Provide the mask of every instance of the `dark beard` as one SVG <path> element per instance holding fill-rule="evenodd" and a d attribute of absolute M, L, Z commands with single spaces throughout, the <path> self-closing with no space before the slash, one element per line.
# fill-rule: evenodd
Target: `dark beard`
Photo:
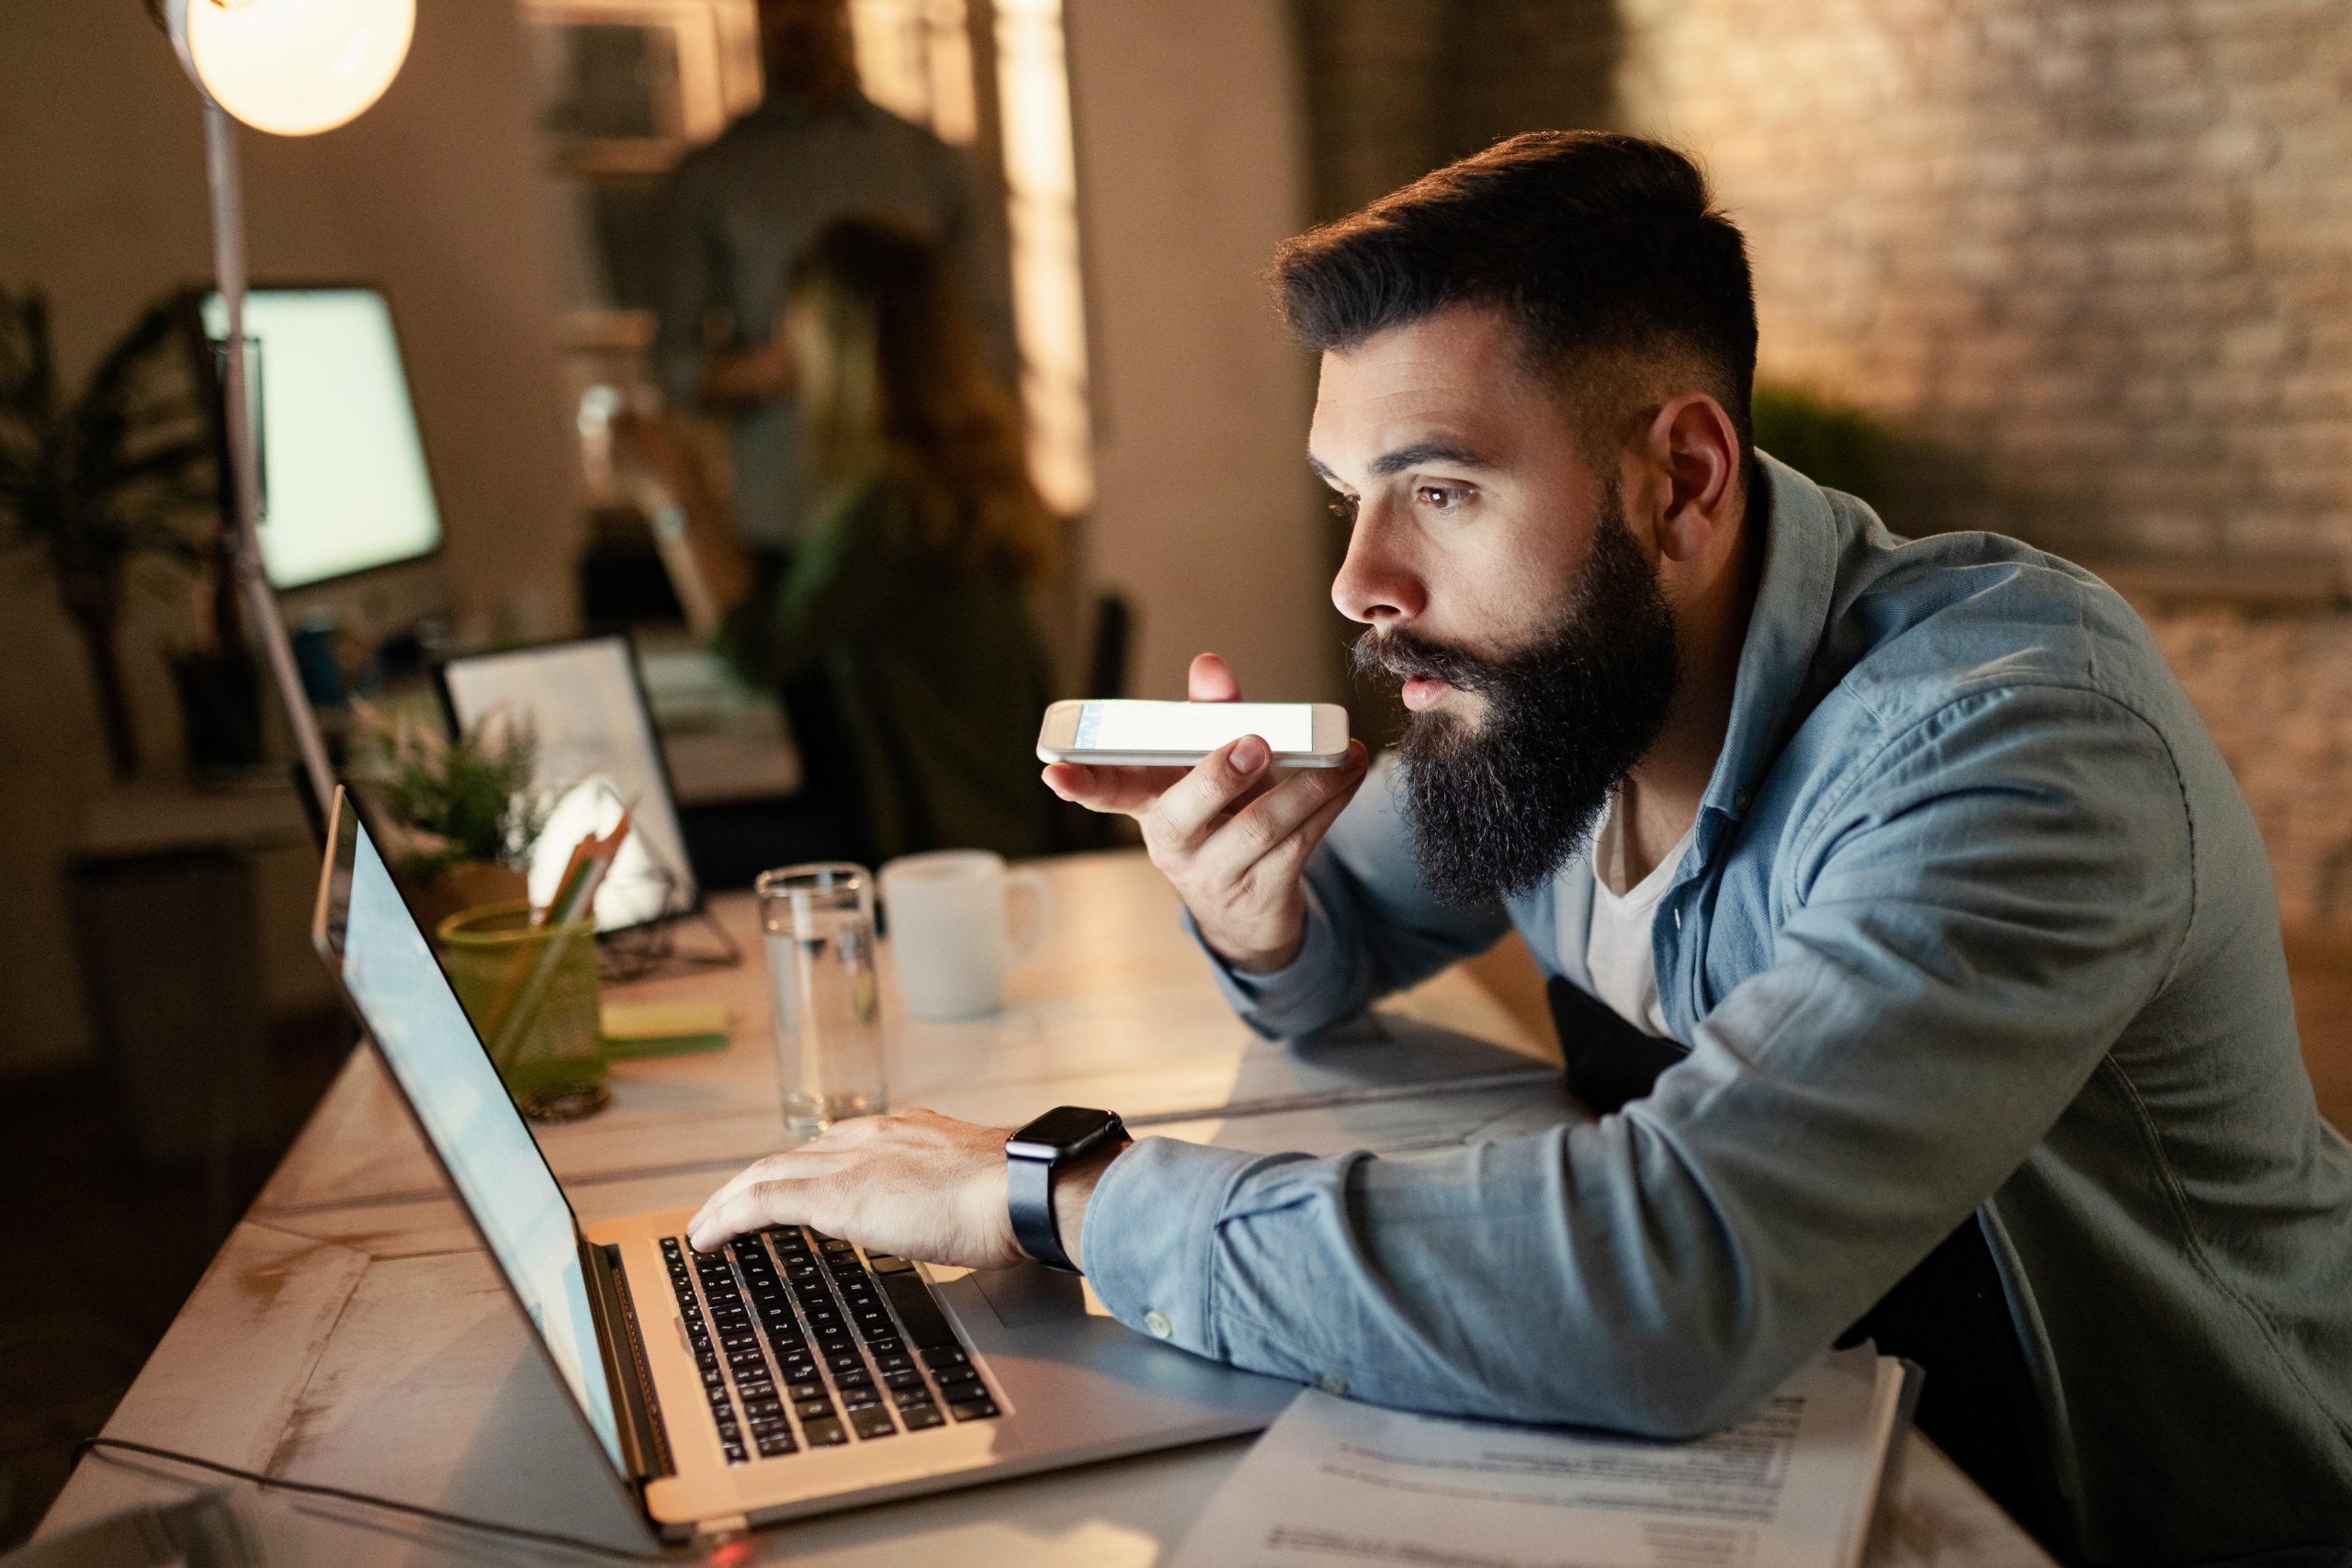
<path fill-rule="evenodd" d="M 1485 724 L 1474 734 L 1454 716 L 1428 710 L 1409 716 L 1397 749 L 1407 821 L 1427 887 L 1445 902 L 1472 908 L 1531 892 L 1585 846 L 1612 795 L 1657 739 L 1676 694 L 1679 671 L 1675 626 L 1656 574 L 1626 524 L 1614 486 L 1605 500 L 1589 558 L 1562 616 L 1532 649 L 1491 660 L 1403 633 L 1366 632 L 1354 645 L 1357 671 L 1398 679 L 1430 675 L 1487 698 Z"/>

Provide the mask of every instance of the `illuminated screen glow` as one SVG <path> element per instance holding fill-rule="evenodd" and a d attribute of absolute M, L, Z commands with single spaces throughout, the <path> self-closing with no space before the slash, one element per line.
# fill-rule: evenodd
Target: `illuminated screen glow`
<path fill-rule="evenodd" d="M 263 519 L 259 534 L 266 576 L 281 591 L 428 555 L 440 542 L 442 528 L 388 303 L 372 288 L 256 289 L 247 296 L 243 323 L 248 353 L 248 389 L 261 465 Z M 226 340 L 226 307 L 219 295 L 209 295 L 203 305 L 206 332 L 216 344 Z"/>
<path fill-rule="evenodd" d="M 1072 750 L 1130 752 L 1205 753 L 1246 734 L 1257 734 L 1276 752 L 1303 753 L 1312 751 L 1312 705 L 1306 704 L 1230 703 L 1177 703 L 1132 700 L 1101 700 L 1083 704 Z"/>
<path fill-rule="evenodd" d="M 342 961 L 343 980 L 502 1269 L 616 1470 L 626 1470 L 609 1388 L 593 1319 L 571 1210 L 366 830 L 357 824 Z"/>
<path fill-rule="evenodd" d="M 594 912 L 600 932 L 629 928 L 694 906 L 698 897 L 677 817 L 662 773 L 659 743 L 639 695 L 628 642 L 619 636 L 452 660 L 442 671 L 459 724 L 469 728 L 502 711 L 509 720 L 529 723 L 537 741 L 534 786 L 561 798 L 541 831 L 528 873 L 528 896 L 541 905 L 553 897 L 574 847 L 584 834 L 609 832 L 626 804 L 631 814 L 631 829 L 596 895 Z"/>

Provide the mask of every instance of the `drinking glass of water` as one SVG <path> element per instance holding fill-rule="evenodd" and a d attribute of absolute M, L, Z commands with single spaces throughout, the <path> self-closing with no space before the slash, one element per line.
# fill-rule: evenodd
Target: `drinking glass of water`
<path fill-rule="evenodd" d="M 755 882 L 771 982 L 771 1005 L 786 1134 L 804 1140 L 837 1120 L 887 1110 L 884 1032 L 879 1014 L 871 874 L 854 863 L 834 863 L 792 865 L 763 873 Z"/>

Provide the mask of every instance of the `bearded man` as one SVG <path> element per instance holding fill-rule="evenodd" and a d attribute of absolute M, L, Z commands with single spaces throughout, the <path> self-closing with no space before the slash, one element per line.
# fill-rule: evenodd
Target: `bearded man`
<path fill-rule="evenodd" d="M 1080 1265 L 1114 1314 L 1199 1354 L 1407 1407 L 1685 1436 L 1741 1419 L 1810 1356 L 1861 1332 L 1928 1365 L 1919 1424 L 2061 1555 L 2089 1562 L 2344 1562 L 2352 1540 L 2352 1149 L 2320 1119 L 2300 1055 L 2264 847 L 2222 760 L 2132 612 L 2087 572 L 1990 534 L 1899 540 L 1869 510 L 1753 450 L 1747 419 L 1758 333 L 1744 242 L 1680 154 L 1633 137 L 1544 132 L 1507 141 L 1286 245 L 1272 275 L 1286 320 L 1323 360 L 1309 455 L 1352 527 L 1333 601 L 1365 626 L 1358 664 L 1401 680 L 1408 730 L 1382 763 L 1270 780 L 1264 741 L 1246 737 L 1187 772 L 1049 767 L 1064 797 L 1135 816 L 1240 1015 L 1270 1037 L 1306 1035 L 1516 931 L 1550 974 L 1573 1086 L 1601 1115 L 1552 1131 L 1411 1159 L 1269 1157 L 1147 1138 L 1056 1171 L 1046 1234 L 1010 1223 L 1002 1134 L 920 1113 L 849 1125 L 730 1181 L 690 1228 L 699 1247 L 771 1222 L 807 1223 L 893 1252 L 985 1267 L 1037 1256 Z M 1207 655 L 1191 671 L 1194 700 L 1237 698 L 1232 673 Z"/>

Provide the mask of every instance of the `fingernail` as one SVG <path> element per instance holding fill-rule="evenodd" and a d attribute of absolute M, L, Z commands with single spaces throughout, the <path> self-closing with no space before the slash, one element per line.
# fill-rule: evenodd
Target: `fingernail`
<path fill-rule="evenodd" d="M 1244 738 L 1237 743 L 1230 754 L 1230 761 L 1236 772 L 1244 774 L 1254 773 L 1264 764 L 1269 755 L 1264 742 L 1254 736 Z"/>

